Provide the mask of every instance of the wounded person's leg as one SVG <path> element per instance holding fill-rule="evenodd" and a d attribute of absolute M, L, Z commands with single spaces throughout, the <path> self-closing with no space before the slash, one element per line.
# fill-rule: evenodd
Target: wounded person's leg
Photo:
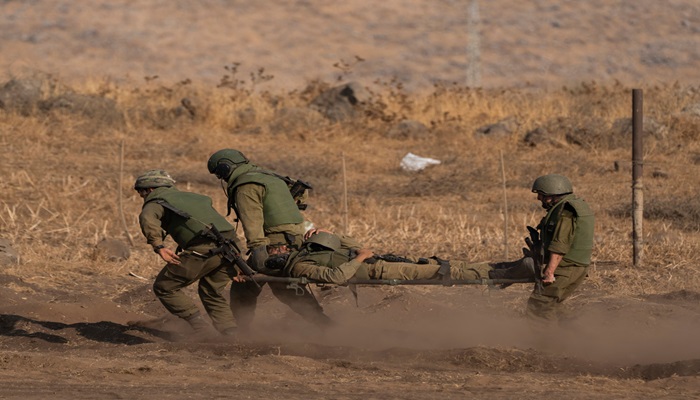
<path fill-rule="evenodd" d="M 440 265 L 432 264 L 418 264 L 398 262 L 388 262 L 383 260 L 379 260 L 375 263 L 371 264 L 366 264 L 368 274 L 370 279 L 387 279 L 410 280 L 419 280 L 436 278 Z"/>
<path fill-rule="evenodd" d="M 489 265 L 494 268 L 489 274 L 490 277 L 494 279 L 522 279 L 533 278 L 535 274 L 534 260 L 528 256 L 515 261 L 491 264 Z"/>
<path fill-rule="evenodd" d="M 468 263 L 464 261 L 455 260 L 450 262 L 451 268 L 451 278 L 454 280 L 466 280 L 489 279 L 489 273 L 493 268 L 487 263 Z"/>
<path fill-rule="evenodd" d="M 394 262 L 388 262 L 380 260 L 375 263 L 367 265 L 368 273 L 370 279 L 389 279 L 412 280 L 442 279 L 438 273 L 440 265 L 431 263 L 429 264 L 418 264 Z M 487 263 L 468 263 L 464 261 L 450 261 L 450 276 L 452 280 L 466 280 L 485 279 L 489 278 L 488 272 L 493 268 Z"/>

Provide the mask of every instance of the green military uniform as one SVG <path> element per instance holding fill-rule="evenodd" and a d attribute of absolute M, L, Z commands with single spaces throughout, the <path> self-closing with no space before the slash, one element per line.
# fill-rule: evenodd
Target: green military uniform
<path fill-rule="evenodd" d="M 426 263 L 418 264 L 416 259 L 411 262 L 391 262 L 380 259 L 369 262 L 362 262 L 355 260 L 352 251 L 361 247 L 356 241 L 345 236 L 339 236 L 340 244 L 338 249 L 325 248 L 321 249 L 304 245 L 301 250 L 292 252 L 287 260 L 285 267 L 285 274 L 294 277 L 305 277 L 320 282 L 339 284 L 345 284 L 350 278 L 386 280 L 390 279 L 413 280 L 444 279 L 439 273 L 441 266 L 435 259 L 428 259 Z M 488 272 L 493 268 L 486 263 L 470 263 L 452 260 L 450 264 L 450 279 L 457 280 L 488 279 Z"/>
<path fill-rule="evenodd" d="M 139 218 L 141 229 L 149 244 L 157 249 L 163 246 L 163 239 L 169 234 L 178 245 L 180 264 L 169 263 L 160 271 L 153 285 L 154 293 L 168 310 L 176 316 L 186 319 L 198 315 L 198 308 L 188 296 L 181 290 L 199 280 L 198 294 L 216 329 L 221 332 L 236 326 L 229 306 L 222 294 L 225 287 L 237 273 L 235 267 L 218 255 L 207 254 L 218 245 L 208 237 L 201 236 L 201 231 L 205 228 L 204 224 L 212 224 L 218 228 L 226 238 L 235 239 L 234 227 L 212 207 L 212 202 L 209 197 L 189 192 L 182 192 L 172 187 L 157 187 L 145 199 Z M 184 218 L 178 211 L 190 214 L 192 218 Z"/>
<path fill-rule="evenodd" d="M 594 223 L 594 214 L 586 202 L 573 194 L 568 194 L 562 198 L 550 208 L 537 227 L 542 241 L 544 252 L 544 266 L 552 253 L 562 254 L 563 258 L 558 267 L 554 270 L 555 282 L 545 286 L 542 291 L 534 290 L 528 301 L 527 314 L 547 319 L 555 319 L 559 303 L 571 295 L 580 285 L 586 277 L 591 260 L 593 245 Z"/>
<path fill-rule="evenodd" d="M 443 279 L 438 273 L 440 265 L 436 263 L 421 264 L 402 262 L 390 262 L 383 260 L 378 260 L 370 264 L 353 260 L 349 260 L 337 265 L 330 263 L 330 258 L 325 257 L 321 254 L 304 254 L 300 256 L 294 252 L 288 274 L 293 277 L 304 277 L 318 281 L 337 284 L 344 284 L 351 278 L 385 280 L 395 279 L 404 280 L 418 280 Z M 457 280 L 489 279 L 488 273 L 492 268 L 486 263 L 468 263 L 464 261 L 451 260 L 450 265 L 450 279 Z"/>
<path fill-rule="evenodd" d="M 253 248 L 265 245 L 285 243 L 298 247 L 303 239 L 304 229 L 303 223 L 304 219 L 289 191 L 286 183 L 279 178 L 269 174 L 252 164 L 247 164 L 236 168 L 229 178 L 227 192 L 229 199 L 229 206 L 234 209 L 238 218 L 242 224 L 248 247 Z"/>
<path fill-rule="evenodd" d="M 290 193 L 287 185 L 283 180 L 252 164 L 244 164 L 235 168 L 228 178 L 228 189 L 229 207 L 234 209 L 243 226 L 248 248 L 252 249 L 270 245 L 286 244 L 292 248 L 298 248 L 302 243 L 305 230 L 303 224 L 304 219 Z M 300 297 L 295 291 L 288 289 L 285 283 L 268 283 L 273 295 L 307 320 L 320 325 L 326 325 L 331 321 L 323 312 L 322 308 L 311 292 L 306 288 Z M 234 283 L 231 288 L 231 307 L 239 326 L 248 327 L 253 319 L 258 297 L 262 289 L 251 282 Z"/>

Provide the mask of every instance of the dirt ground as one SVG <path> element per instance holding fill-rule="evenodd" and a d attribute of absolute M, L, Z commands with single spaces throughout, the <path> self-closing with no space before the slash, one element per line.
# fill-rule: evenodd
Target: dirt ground
<path fill-rule="evenodd" d="M 150 290 L 154 275 L 142 280 L 124 273 L 100 274 L 87 271 L 53 279 L 49 289 L 42 282 L 46 273 L 21 267 L 0 271 L 0 399 L 136 399 L 145 398 L 392 399 L 474 398 L 487 399 L 700 399 L 700 289 L 627 297 L 587 283 L 566 304 L 570 317 L 546 331 L 529 323 L 522 312 L 531 287 L 520 284 L 501 291 L 478 287 L 406 286 L 359 287 L 358 305 L 347 287 L 314 288 L 335 326 L 322 332 L 301 320 L 265 290 L 251 334 L 232 339 L 194 336 L 187 325 L 168 314 Z M 429 87 L 436 82 L 463 82 L 466 72 L 466 12 L 470 1 L 335 1 L 311 0 L 265 2 L 212 0 L 197 2 L 178 0 L 128 1 L 0 1 L 0 76 L 2 80 L 36 69 L 84 84 L 87 77 L 143 81 L 143 77 L 215 83 L 227 72 L 222 66 L 241 61 L 242 80 L 261 66 L 276 78 L 260 86 L 302 89 L 305 82 L 318 78 L 334 81 L 342 72 L 332 64 L 364 57 L 344 77 L 365 83 L 396 77 L 415 87 Z M 697 83 L 700 73 L 700 8 L 695 0 L 584 1 L 500 1 L 480 2 L 482 81 L 484 87 L 558 86 L 590 80 L 652 83 L 677 81 Z"/>
<path fill-rule="evenodd" d="M 635 298 L 612 296 L 586 286 L 567 306 L 572 317 L 546 332 L 530 324 L 521 312 L 529 290 L 524 284 L 503 290 L 480 287 L 403 286 L 360 287 L 357 304 L 347 287 L 314 288 L 326 311 L 337 324 L 324 332 L 300 320 L 265 289 L 251 336 L 234 338 L 194 336 L 185 323 L 167 314 L 150 290 L 151 283 L 132 277 L 101 277 L 87 274 L 81 279 L 75 278 L 61 290 L 44 290 L 38 277 L 29 282 L 11 275 L 0 275 L 0 383 L 0 398 L 44 399 L 143 398 L 326 398 L 349 399 L 399 398 L 409 399 L 469 397 L 495 399 L 558 397 L 576 399 L 698 398 L 700 383 L 700 345 L 696 339 L 700 324 L 700 293 L 685 291 Z"/>

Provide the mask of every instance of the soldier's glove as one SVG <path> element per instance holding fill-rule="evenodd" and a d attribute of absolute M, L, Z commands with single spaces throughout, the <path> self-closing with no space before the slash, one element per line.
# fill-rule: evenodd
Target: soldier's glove
<path fill-rule="evenodd" d="M 262 245 L 254 248 L 250 250 L 250 254 L 247 260 L 247 264 L 254 270 L 258 272 L 262 272 L 268 270 L 265 266 L 265 262 L 269 257 L 266 246 Z"/>

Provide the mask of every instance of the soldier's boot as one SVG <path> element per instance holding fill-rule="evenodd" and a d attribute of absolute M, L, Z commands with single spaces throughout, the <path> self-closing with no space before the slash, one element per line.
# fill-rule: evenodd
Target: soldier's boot
<path fill-rule="evenodd" d="M 512 268 L 518 266 L 523 260 L 523 258 L 513 261 L 512 261 L 493 263 L 488 264 L 494 269 L 502 270 Z"/>
<path fill-rule="evenodd" d="M 505 275 L 506 271 L 505 269 L 494 269 L 487 272 L 490 279 L 505 279 Z"/>
<path fill-rule="evenodd" d="M 228 337 L 234 337 L 238 335 L 238 328 L 236 327 L 230 327 L 221 331 L 221 335 Z"/>
<path fill-rule="evenodd" d="M 535 277 L 534 264 L 534 260 L 530 257 L 525 257 L 516 261 L 491 264 L 489 265 L 494 269 L 488 272 L 489 278 L 494 279 L 525 279 Z M 504 289 L 511 285 L 511 283 L 505 283 L 500 285 L 500 289 Z"/>
<path fill-rule="evenodd" d="M 189 324 L 196 333 L 206 332 L 210 330 L 210 325 L 201 314 L 198 312 L 186 318 L 184 318 Z"/>
<path fill-rule="evenodd" d="M 490 264 L 493 270 L 489 271 L 489 277 L 493 279 L 522 279 L 529 278 L 534 276 L 534 260 L 528 256 L 515 261 Z"/>

